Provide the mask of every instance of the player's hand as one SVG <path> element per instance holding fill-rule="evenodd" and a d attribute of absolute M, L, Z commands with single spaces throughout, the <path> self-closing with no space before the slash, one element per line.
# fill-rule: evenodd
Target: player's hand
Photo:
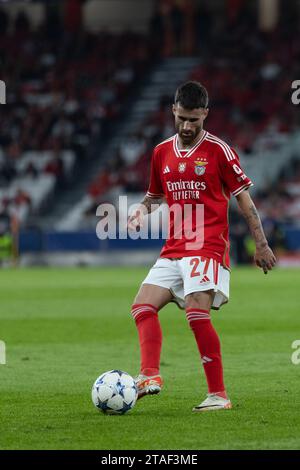
<path fill-rule="evenodd" d="M 138 228 L 142 229 L 143 225 L 144 213 L 142 209 L 143 208 L 138 208 L 128 219 L 127 226 L 129 230 L 135 230 Z"/>
<path fill-rule="evenodd" d="M 274 254 L 270 247 L 267 245 L 263 246 L 265 247 L 256 247 L 256 252 L 254 258 L 254 260 L 257 266 L 263 269 L 264 274 L 267 274 L 269 270 L 272 270 L 276 263 L 276 259 Z"/>

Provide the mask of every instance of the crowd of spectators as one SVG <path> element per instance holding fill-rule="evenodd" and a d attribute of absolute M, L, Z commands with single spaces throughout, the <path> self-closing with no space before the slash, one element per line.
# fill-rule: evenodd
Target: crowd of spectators
<path fill-rule="evenodd" d="M 299 155 L 296 156 L 282 169 L 277 181 L 257 194 L 257 205 L 265 221 L 276 220 L 282 223 L 291 224 L 300 223 L 300 162 Z"/>
<path fill-rule="evenodd" d="M 65 184 L 68 169 L 63 157 L 65 150 L 70 151 L 75 155 L 74 164 L 83 168 L 99 151 L 99 140 L 104 141 L 121 112 L 122 106 L 133 86 L 144 73 L 149 59 L 152 46 L 146 37 L 133 33 L 114 34 L 106 33 L 92 34 L 84 30 L 77 14 L 74 26 L 70 16 L 63 17 L 53 10 L 45 18 L 45 22 L 36 30 L 32 30 L 30 20 L 25 13 L 19 13 L 12 23 L 4 11 L 0 9 L 0 52 L 1 78 L 7 85 L 7 104 L 0 107 L 0 207 L 13 211 L 22 204 L 30 208 L 31 193 L 22 187 L 22 180 L 32 178 L 32 191 L 34 191 L 35 181 L 41 174 L 52 175 L 56 184 Z M 30 154 L 34 155 L 32 159 L 26 157 L 26 166 L 19 162 Z M 42 166 L 39 156 L 48 153 Z M 76 2 L 66 2 L 66 7 L 74 6 Z M 21 191 L 24 197 L 18 197 Z"/>
<path fill-rule="evenodd" d="M 295 156 L 289 164 L 283 168 L 277 180 L 271 185 L 258 192 L 255 198 L 255 202 L 263 222 L 264 230 L 271 247 L 278 255 L 286 250 L 287 243 L 285 231 L 286 227 L 299 227 L 300 217 L 300 158 Z M 239 263 L 246 263 L 250 261 L 254 252 L 255 246 L 250 236 L 247 225 L 236 208 L 231 211 L 231 237 L 235 246 L 236 261 Z"/>

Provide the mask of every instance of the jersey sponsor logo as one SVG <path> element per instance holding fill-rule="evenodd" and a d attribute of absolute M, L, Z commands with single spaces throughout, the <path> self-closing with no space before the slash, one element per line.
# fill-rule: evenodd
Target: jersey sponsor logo
<path fill-rule="evenodd" d="M 204 182 L 195 181 L 191 180 L 189 181 L 179 180 L 181 181 L 177 181 L 173 182 L 169 181 L 166 182 L 168 190 L 170 191 L 187 190 L 205 190 L 206 188 L 206 183 Z"/>
<path fill-rule="evenodd" d="M 207 158 L 202 157 L 198 157 L 194 162 L 195 163 L 195 167 L 194 169 L 195 173 L 197 176 L 201 176 L 205 173 L 206 169 L 206 166 L 208 163 L 206 159 Z"/>
<path fill-rule="evenodd" d="M 163 175 L 164 174 L 170 173 L 170 170 L 168 166 L 166 166 L 163 171 Z"/>
<path fill-rule="evenodd" d="M 191 199 L 200 199 L 200 192 L 206 189 L 206 183 L 203 181 L 192 181 L 194 180 L 186 181 L 181 180 L 173 182 L 166 180 L 167 189 L 172 193 L 172 197 L 173 201 L 177 201 Z"/>
<path fill-rule="evenodd" d="M 184 173 L 186 169 L 186 162 L 180 162 L 178 166 L 178 170 L 180 173 Z"/>

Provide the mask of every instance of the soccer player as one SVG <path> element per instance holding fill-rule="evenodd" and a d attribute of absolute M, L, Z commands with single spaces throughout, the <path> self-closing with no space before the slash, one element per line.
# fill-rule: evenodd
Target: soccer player
<path fill-rule="evenodd" d="M 208 397 L 192 410 L 196 412 L 211 410 L 230 409 L 232 405 L 224 386 L 220 340 L 211 322 L 210 309 L 218 309 L 229 300 L 229 283 L 230 279 L 229 260 L 228 206 L 231 193 L 235 197 L 248 224 L 256 246 L 255 262 L 266 274 L 275 265 L 276 259 L 267 242 L 258 213 L 248 191 L 252 183 L 242 170 L 237 153 L 221 139 L 204 130 L 203 125 L 208 113 L 208 93 L 204 86 L 194 81 L 189 81 L 179 87 L 175 95 L 175 102 L 172 109 L 175 120 L 176 134 L 155 147 L 152 157 L 149 189 L 141 204 L 128 220 L 129 230 L 143 225 L 143 218 L 166 200 L 170 210 L 169 235 L 158 259 L 143 282 L 132 306 L 132 314 L 138 330 L 141 356 L 141 368 L 136 380 L 139 398 L 149 394 L 157 394 L 162 390 L 163 382 L 160 372 L 160 359 L 162 336 L 158 313 L 169 302 L 174 301 L 186 311 L 186 317 L 195 337 L 203 365 L 208 387 Z"/>

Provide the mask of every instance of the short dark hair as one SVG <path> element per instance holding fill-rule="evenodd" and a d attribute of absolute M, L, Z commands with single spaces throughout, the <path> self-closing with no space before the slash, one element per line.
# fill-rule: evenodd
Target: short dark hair
<path fill-rule="evenodd" d="M 205 87 L 200 83 L 196 81 L 188 81 L 178 87 L 175 94 L 175 104 L 179 103 L 184 108 L 190 110 L 197 108 L 207 108 L 209 100 L 207 91 Z"/>

